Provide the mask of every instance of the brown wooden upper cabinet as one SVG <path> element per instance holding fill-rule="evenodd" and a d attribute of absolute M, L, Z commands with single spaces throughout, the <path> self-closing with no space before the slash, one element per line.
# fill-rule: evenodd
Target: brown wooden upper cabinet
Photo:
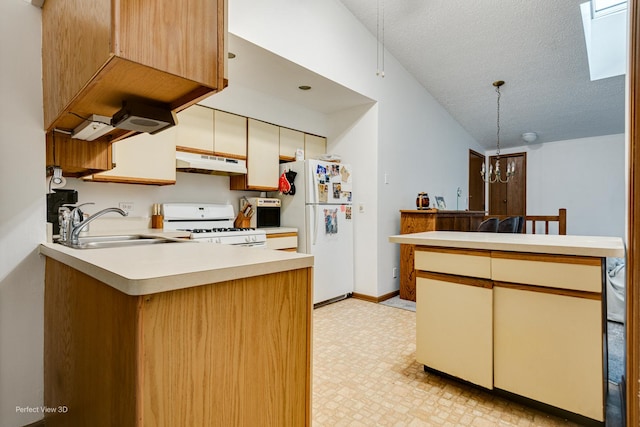
<path fill-rule="evenodd" d="M 185 0 L 181 1 L 155 0 L 126 1 L 120 0 L 47 0 L 42 9 L 43 28 L 42 32 L 44 127 L 48 134 L 55 129 L 72 130 L 93 114 L 109 117 L 121 109 L 123 101 L 141 101 L 170 108 L 176 112 L 226 87 L 225 72 L 226 0 Z M 131 131 L 115 130 L 99 139 L 103 141 L 112 141 L 134 135 Z"/>
<path fill-rule="evenodd" d="M 507 215 L 511 216 L 526 215 L 526 153 L 515 153 L 500 156 L 501 162 L 501 170 L 506 170 L 507 163 L 515 162 L 515 175 L 510 179 L 508 183 L 497 183 L 489 184 L 489 215 Z M 495 165 L 495 155 L 490 158 L 491 164 Z"/>

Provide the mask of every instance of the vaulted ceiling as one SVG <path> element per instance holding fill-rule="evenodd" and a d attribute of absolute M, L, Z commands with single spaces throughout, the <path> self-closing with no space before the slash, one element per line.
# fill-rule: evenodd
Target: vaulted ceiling
<path fill-rule="evenodd" d="M 587 55 L 579 5 L 583 0 L 540 0 L 530 1 L 479 0 L 339 0 L 436 99 L 479 143 L 488 149 L 495 148 L 496 136 L 496 93 L 492 83 L 498 79 L 506 82 L 501 91 L 501 147 L 524 145 L 520 135 L 525 132 L 537 132 L 538 143 L 621 133 L 625 131 L 625 76 L 620 76 L 594 81 L 590 80 Z M 230 34 L 229 49 L 239 56 L 229 63 L 229 72 L 234 82 L 298 103 L 304 107 L 327 113 L 371 100 Z M 316 97 L 303 96 L 292 81 L 313 82 Z M 269 69 L 278 70 L 272 74 Z"/>
<path fill-rule="evenodd" d="M 505 146 L 522 145 L 521 133 L 536 132 L 542 142 L 597 136 L 624 132 L 625 114 L 625 77 L 619 76 L 590 82 L 586 47 L 579 5 L 586 0 L 545 0 L 523 1 L 487 0 L 340 0 L 380 41 L 384 21 L 384 46 L 457 120 L 478 142 L 488 148 L 496 145 L 496 94 L 492 83 L 498 79 L 506 82 L 501 91 L 501 144 Z"/>

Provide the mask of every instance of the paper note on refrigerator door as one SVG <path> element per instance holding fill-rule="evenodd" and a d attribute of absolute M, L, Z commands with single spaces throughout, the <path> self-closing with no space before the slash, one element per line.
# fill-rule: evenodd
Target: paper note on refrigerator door
<path fill-rule="evenodd" d="M 319 183 L 318 185 L 317 183 L 318 189 L 318 202 L 320 203 L 324 203 L 328 202 L 328 192 L 329 192 L 328 188 L 328 184 L 323 183 Z"/>
<path fill-rule="evenodd" d="M 351 192 L 352 190 L 352 184 L 350 167 L 345 165 L 341 165 L 339 172 L 341 179 L 341 188 L 343 192 Z"/>
<path fill-rule="evenodd" d="M 324 209 L 325 233 L 328 234 L 338 234 L 338 214 L 337 216 L 338 208 L 334 209 Z"/>

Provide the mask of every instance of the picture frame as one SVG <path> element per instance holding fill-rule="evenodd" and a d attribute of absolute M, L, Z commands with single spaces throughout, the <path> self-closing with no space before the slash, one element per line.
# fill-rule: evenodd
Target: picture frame
<path fill-rule="evenodd" d="M 435 196 L 435 202 L 436 208 L 442 210 L 446 209 L 446 205 L 445 200 L 443 196 Z"/>

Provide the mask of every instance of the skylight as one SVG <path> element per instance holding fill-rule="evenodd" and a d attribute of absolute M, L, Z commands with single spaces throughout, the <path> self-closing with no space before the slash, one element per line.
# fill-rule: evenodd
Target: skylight
<path fill-rule="evenodd" d="M 627 0 L 591 0 L 592 10 L 592 18 L 598 18 L 606 15 L 624 10 L 627 8 Z"/>
<path fill-rule="evenodd" d="M 613 0 L 592 0 L 592 1 L 581 4 L 581 11 L 585 36 L 591 80 L 596 80 L 626 74 L 627 42 L 627 1 Z"/>

